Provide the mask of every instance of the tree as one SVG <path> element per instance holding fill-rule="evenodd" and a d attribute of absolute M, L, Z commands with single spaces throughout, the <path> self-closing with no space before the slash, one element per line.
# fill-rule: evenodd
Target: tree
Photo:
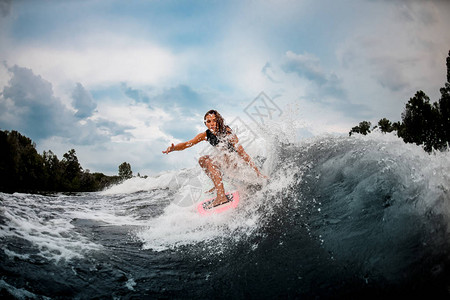
<path fill-rule="evenodd" d="M 0 134 L 0 189 L 4 191 L 26 191 L 32 189 L 39 189 L 42 185 L 43 162 L 42 157 L 36 152 L 35 145 L 28 137 L 22 135 L 16 131 L 5 131 Z"/>
<path fill-rule="evenodd" d="M 43 161 L 44 167 L 45 185 L 46 189 L 51 190 L 57 190 L 60 185 L 62 176 L 62 167 L 60 162 L 57 156 L 50 150 L 48 152 L 44 151 L 43 154 Z"/>
<path fill-rule="evenodd" d="M 446 58 L 447 74 L 447 83 L 450 83 L 450 51 L 449 49 L 449 54 L 447 58 Z"/>
<path fill-rule="evenodd" d="M 401 131 L 399 131 L 399 136 L 402 137 L 405 142 L 410 143 L 415 143 L 419 145 L 423 144 L 426 151 L 430 152 L 437 144 L 438 139 L 437 134 L 436 122 L 439 118 L 439 112 L 437 104 L 431 105 L 429 97 L 422 91 L 418 91 L 413 98 L 412 97 L 406 105 L 405 110 L 402 114 L 403 127 Z"/>
<path fill-rule="evenodd" d="M 379 120 L 378 125 L 381 131 L 384 133 L 388 132 L 392 132 L 394 129 L 393 124 L 388 119 L 384 118 Z"/>
<path fill-rule="evenodd" d="M 82 172 L 83 169 L 78 161 L 74 148 L 65 154 L 63 160 L 59 161 L 57 156 L 50 150 L 44 151 L 42 156 L 36 151 L 36 147 L 32 140 L 16 131 L 0 131 L 0 192 L 34 192 L 49 191 L 53 192 L 70 191 L 74 192 L 89 191 L 98 191 L 112 184 L 117 184 L 120 180 L 119 176 L 107 176 L 101 173 L 92 173 L 88 170 Z M 131 174 L 131 167 L 128 166 Z"/>
<path fill-rule="evenodd" d="M 394 122 L 392 125 L 392 127 L 393 131 L 397 131 L 398 132 L 402 130 L 403 126 L 403 124 L 402 123 L 398 121 L 399 122 Z"/>
<path fill-rule="evenodd" d="M 119 166 L 119 177 L 123 180 L 127 179 L 132 178 L 132 172 L 130 163 L 124 162 Z"/>
<path fill-rule="evenodd" d="M 349 132 L 349 136 L 353 135 L 351 134 L 353 133 L 357 133 L 361 134 L 366 135 L 371 132 L 370 130 L 371 122 L 365 121 L 361 121 L 358 126 L 352 127 L 351 131 Z"/>
<path fill-rule="evenodd" d="M 82 170 L 81 164 L 80 166 L 78 159 L 76 155 L 76 150 L 72 149 L 63 155 L 63 159 L 62 162 L 64 166 L 66 176 L 69 178 L 73 178 L 80 174 Z"/>
<path fill-rule="evenodd" d="M 439 142 L 439 148 L 443 148 L 447 146 L 448 143 L 450 143 L 450 50 L 449 55 L 446 60 L 447 70 L 447 81 L 444 86 L 444 87 L 440 89 L 441 95 L 438 106 L 440 116 L 439 121 L 438 131 L 442 133 Z"/>
<path fill-rule="evenodd" d="M 70 191 L 79 190 L 80 186 L 80 181 L 82 173 L 82 168 L 78 161 L 74 148 L 65 153 L 61 162 L 63 173 L 63 185 L 65 189 Z"/>

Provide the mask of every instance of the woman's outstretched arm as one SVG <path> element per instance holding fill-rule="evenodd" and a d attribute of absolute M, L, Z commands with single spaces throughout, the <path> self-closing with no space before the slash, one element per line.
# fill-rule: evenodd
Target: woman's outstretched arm
<path fill-rule="evenodd" d="M 181 151 L 194 145 L 204 140 L 206 140 L 206 132 L 201 132 L 203 133 L 200 133 L 192 139 L 190 141 L 179 143 L 175 145 L 173 143 L 164 151 L 162 151 L 162 153 L 167 154 L 173 151 Z"/>

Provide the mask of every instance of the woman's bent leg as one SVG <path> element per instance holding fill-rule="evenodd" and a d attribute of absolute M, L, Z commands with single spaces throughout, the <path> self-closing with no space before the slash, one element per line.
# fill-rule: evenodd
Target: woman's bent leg
<path fill-rule="evenodd" d="M 211 205 L 215 206 L 227 201 L 225 194 L 224 186 L 222 180 L 222 176 L 218 167 L 218 166 L 213 163 L 211 158 L 210 157 L 206 155 L 199 158 L 199 163 L 202 168 L 208 176 L 213 182 L 215 189 L 217 193 L 217 197 L 213 204 Z"/>

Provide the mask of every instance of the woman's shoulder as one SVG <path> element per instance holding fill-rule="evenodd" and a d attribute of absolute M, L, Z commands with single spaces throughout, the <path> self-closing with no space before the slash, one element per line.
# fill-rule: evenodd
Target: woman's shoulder
<path fill-rule="evenodd" d="M 204 132 L 200 132 L 199 135 L 198 133 L 194 139 L 196 139 L 205 140 L 207 136 L 208 135 L 206 131 Z"/>

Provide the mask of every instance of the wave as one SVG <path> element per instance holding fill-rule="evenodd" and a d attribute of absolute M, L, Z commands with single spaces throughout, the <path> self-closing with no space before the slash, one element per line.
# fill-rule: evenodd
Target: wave
<path fill-rule="evenodd" d="M 411 287 L 411 282 L 418 283 L 413 290 L 433 286 L 449 273 L 450 159 L 449 152 L 437 152 L 430 155 L 416 145 L 406 144 L 393 134 L 374 133 L 369 136 L 322 136 L 296 143 L 277 142 L 271 150 L 275 153 L 266 169 L 273 169 L 268 183 L 257 191 L 241 186 L 243 197 L 239 209 L 228 214 L 204 218 L 196 215 L 193 207 L 168 206 L 163 214 L 151 220 L 147 228 L 136 233 L 145 249 L 161 250 L 196 244 L 195 250 L 205 257 L 227 256 L 230 262 L 223 266 L 217 265 L 219 271 L 216 279 L 220 282 L 232 280 L 238 274 L 247 280 L 241 287 L 253 287 L 255 293 L 267 296 L 271 286 L 274 297 L 283 288 L 295 288 L 310 292 L 322 284 L 332 290 L 343 282 L 345 286 L 365 290 L 371 287 Z M 261 293 L 260 282 L 271 278 L 271 284 Z M 314 274 L 316 284 L 303 280 L 306 273 Z M 251 280 L 246 274 L 254 274 Z"/>
<path fill-rule="evenodd" d="M 197 280 L 185 285 L 186 289 L 198 289 L 207 279 L 212 288 L 192 295 L 203 298 L 207 295 L 238 298 L 281 297 L 343 297 L 355 295 L 377 297 L 388 295 L 448 295 L 450 256 L 449 218 L 450 214 L 450 153 L 446 152 L 427 153 L 418 146 L 405 143 L 394 135 L 374 132 L 370 135 L 349 137 L 328 135 L 295 142 L 282 138 L 269 138 L 253 145 L 260 150 L 257 161 L 270 180 L 262 183 L 248 175 L 226 177 L 226 189 L 239 189 L 241 198 L 238 208 L 218 215 L 200 216 L 196 211 L 196 202 L 209 196 L 204 193 L 213 185 L 199 167 L 163 173 L 149 178 L 133 178 L 100 193 L 88 193 L 77 196 L 37 196 L 23 194 L 1 195 L 0 234 L 4 254 L 12 259 L 34 262 L 44 259 L 55 262 L 99 258 L 91 253 L 108 251 L 138 258 L 135 263 L 128 262 L 118 268 L 128 269 L 131 278 L 144 278 L 145 271 L 135 274 L 148 259 L 162 269 L 176 257 L 182 268 L 170 272 L 184 276 L 195 272 Z M 15 240 L 24 239 L 35 247 L 18 251 Z M 124 234 L 130 245 L 137 245 L 148 257 L 129 246 L 120 245 Z M 132 279 L 132 290 L 137 292 L 142 282 Z M 164 281 L 170 286 L 179 286 L 170 278 Z"/>

